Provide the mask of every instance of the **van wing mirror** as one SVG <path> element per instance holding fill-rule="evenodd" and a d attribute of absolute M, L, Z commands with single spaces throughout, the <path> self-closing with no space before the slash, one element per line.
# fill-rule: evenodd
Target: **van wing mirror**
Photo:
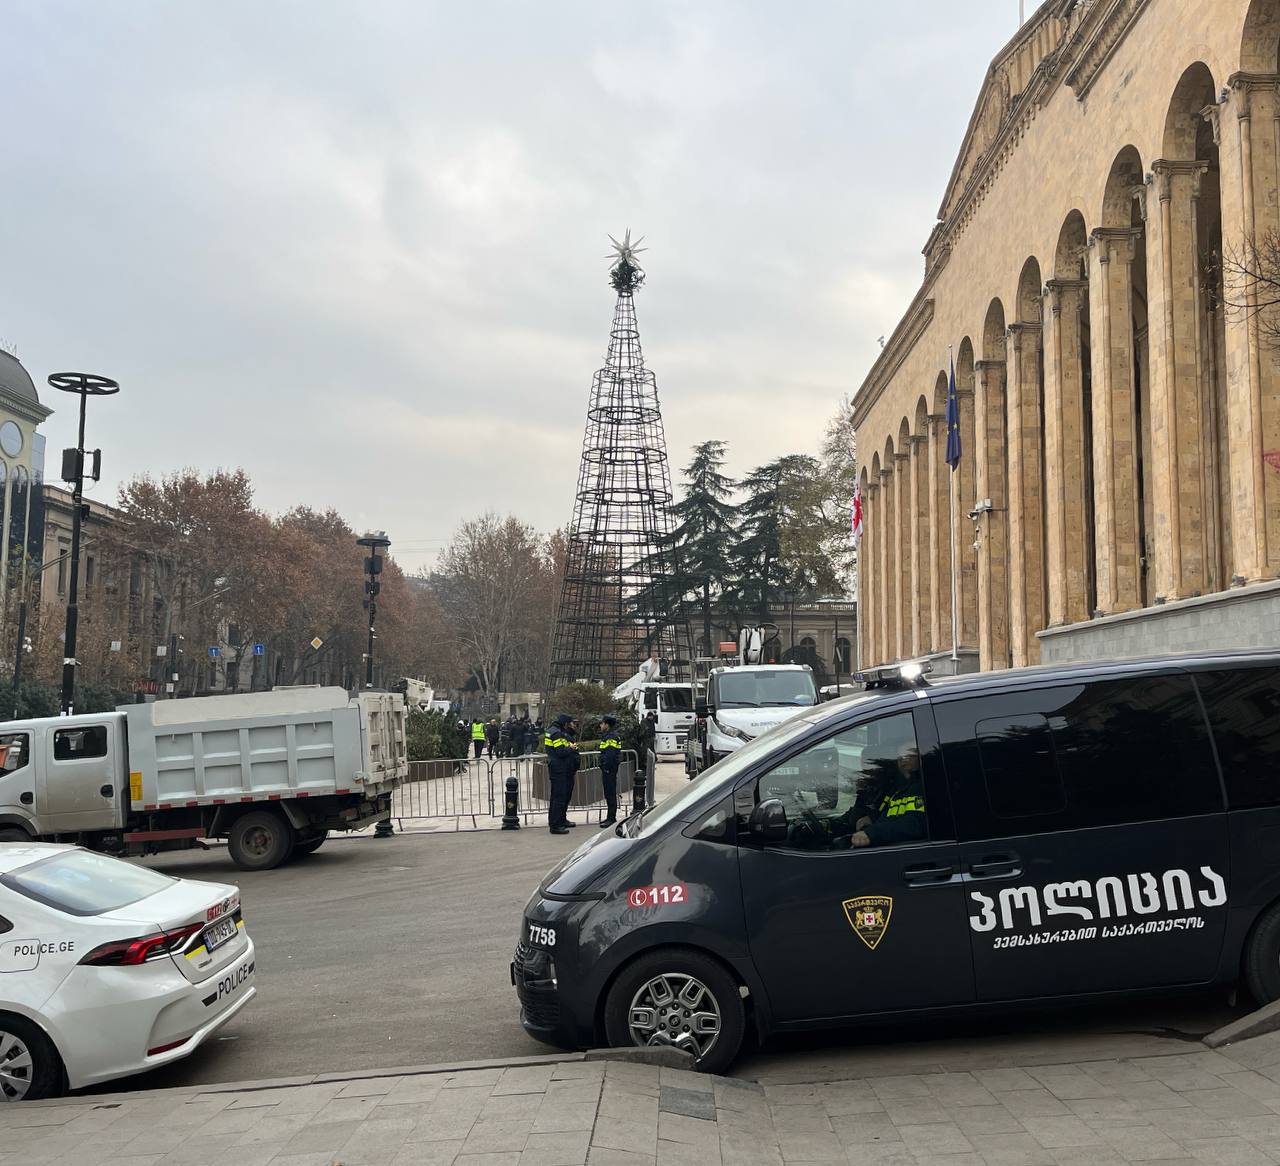
<path fill-rule="evenodd" d="M 788 821 L 785 807 L 780 799 L 768 799 L 755 806 L 749 819 L 749 833 L 753 840 L 765 844 L 785 842 L 788 836 Z"/>
<path fill-rule="evenodd" d="M 709 705 L 704 701 L 701 701 L 695 704 L 695 715 L 700 718 L 705 719 L 710 715 Z"/>

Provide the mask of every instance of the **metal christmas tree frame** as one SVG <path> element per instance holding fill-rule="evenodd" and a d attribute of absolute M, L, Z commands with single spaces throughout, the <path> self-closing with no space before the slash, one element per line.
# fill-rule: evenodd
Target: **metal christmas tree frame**
<path fill-rule="evenodd" d="M 618 296 L 605 366 L 594 374 L 585 431 L 576 502 L 568 538 L 567 557 L 553 641 L 551 688 L 581 679 L 615 686 L 636 671 L 638 663 L 654 652 L 667 663 L 667 679 L 689 675 L 691 644 L 677 584 L 678 568 L 672 538 L 672 487 L 663 425 L 654 374 L 645 368 L 632 297 L 646 278 L 636 259 L 642 238 L 632 243 L 629 230 L 620 243 L 612 238 L 610 281 Z"/>

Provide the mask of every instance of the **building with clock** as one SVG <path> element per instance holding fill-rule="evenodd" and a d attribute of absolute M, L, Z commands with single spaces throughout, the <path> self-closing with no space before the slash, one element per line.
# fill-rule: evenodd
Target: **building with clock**
<path fill-rule="evenodd" d="M 8 618 L 12 607 L 10 591 L 22 595 L 32 584 L 31 576 L 23 570 L 24 564 L 38 564 L 43 545 L 43 514 L 44 438 L 37 429 L 53 411 L 40 402 L 32 377 L 14 355 L 0 349 L 0 608 Z"/>

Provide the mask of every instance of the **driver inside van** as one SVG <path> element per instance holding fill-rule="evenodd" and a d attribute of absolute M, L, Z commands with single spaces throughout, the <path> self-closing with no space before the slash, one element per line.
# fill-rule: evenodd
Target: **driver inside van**
<path fill-rule="evenodd" d="M 792 836 L 792 842 L 808 847 L 819 846 L 825 849 L 856 848 L 899 845 L 926 839 L 928 835 L 919 751 L 913 741 L 903 741 L 893 752 L 878 756 L 869 753 L 862 756 L 857 796 L 852 806 L 842 814 L 820 817 L 816 814 L 818 798 L 813 794 L 798 790 L 793 793 L 802 815 Z"/>

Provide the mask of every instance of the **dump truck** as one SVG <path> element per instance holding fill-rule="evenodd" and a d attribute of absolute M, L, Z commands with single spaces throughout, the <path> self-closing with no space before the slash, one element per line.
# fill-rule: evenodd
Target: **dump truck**
<path fill-rule="evenodd" d="M 39 840 L 72 842 L 115 855 L 140 855 L 207 844 L 210 839 L 226 839 L 231 859 L 243 870 L 266 870 L 319 849 L 330 831 L 355 831 L 390 819 L 392 793 L 406 775 L 405 702 L 400 694 L 369 692 L 352 697 L 339 687 L 313 687 L 125 705 L 110 713 L 0 722 L 0 842 Z"/>

